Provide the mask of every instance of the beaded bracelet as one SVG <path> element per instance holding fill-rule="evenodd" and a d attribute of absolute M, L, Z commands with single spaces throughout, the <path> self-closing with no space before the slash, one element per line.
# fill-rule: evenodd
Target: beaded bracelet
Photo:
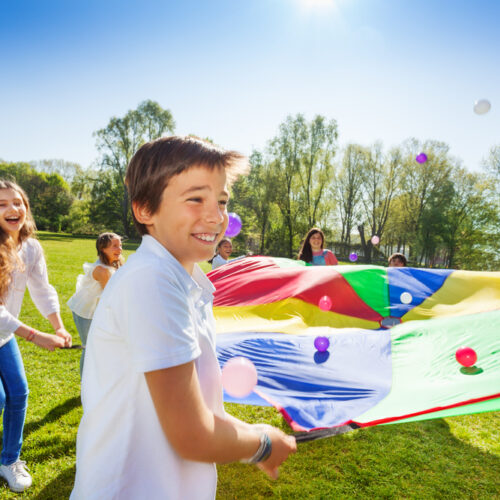
<path fill-rule="evenodd" d="M 260 437 L 260 445 L 256 453 L 252 457 L 248 459 L 243 459 L 239 462 L 250 464 L 255 464 L 264 461 L 269 458 L 272 452 L 272 443 L 267 433 L 262 433 Z"/>
<path fill-rule="evenodd" d="M 26 340 L 32 342 L 36 334 L 35 330 L 33 329 L 31 329 L 27 337 L 26 336 Z"/>

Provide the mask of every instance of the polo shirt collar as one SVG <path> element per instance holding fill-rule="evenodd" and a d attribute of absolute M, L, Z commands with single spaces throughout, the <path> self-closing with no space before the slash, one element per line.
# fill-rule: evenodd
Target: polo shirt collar
<path fill-rule="evenodd" d="M 180 263 L 160 242 L 150 235 L 144 235 L 142 238 L 141 248 L 152 253 L 165 260 L 167 266 L 171 266 L 176 276 L 185 288 L 186 292 L 196 300 L 200 300 L 204 304 L 212 300 L 213 295 L 215 288 L 206 275 L 197 264 L 194 264 L 192 276 L 189 274 Z"/>

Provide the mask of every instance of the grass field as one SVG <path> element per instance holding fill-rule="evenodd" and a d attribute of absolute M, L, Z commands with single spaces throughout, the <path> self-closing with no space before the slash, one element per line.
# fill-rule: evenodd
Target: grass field
<path fill-rule="evenodd" d="M 218 499 L 272 498 L 287 499 L 341 499 L 400 498 L 491 499 L 500 498 L 500 413 L 486 413 L 460 417 L 364 429 L 323 440 L 299 445 L 298 452 L 281 469 L 280 479 L 273 482 L 253 466 L 234 464 L 219 466 Z M 33 487 L 22 495 L 11 493 L 4 482 L 0 480 L 0 498 L 68 499 L 72 488 L 75 471 L 75 445 L 77 429 L 82 412 L 80 401 L 79 361 L 80 351 L 75 349 L 49 353 L 19 339 L 30 388 L 29 405 L 24 435 L 25 439 L 22 456 L 33 474 Z M 95 260 L 94 240 L 42 232 L 39 237 L 46 253 L 50 280 L 59 293 L 63 318 L 76 343 L 80 343 L 66 302 L 74 290 L 77 275 L 81 272 L 83 262 Z M 247 421 L 272 423 L 290 432 L 279 414 L 268 408 L 226 404 L 228 411 Z M 41 330 L 51 331 L 49 323 L 39 315 L 27 294 L 21 316 L 23 321 Z M 136 245 L 124 242 L 125 255 L 130 254 Z M 142 500 L 148 499 L 146 491 Z"/>

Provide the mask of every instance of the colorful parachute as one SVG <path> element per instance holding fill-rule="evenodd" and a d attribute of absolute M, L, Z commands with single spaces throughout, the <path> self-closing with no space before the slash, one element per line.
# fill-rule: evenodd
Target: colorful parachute
<path fill-rule="evenodd" d="M 387 268 L 366 265 L 310 267 L 299 261 L 267 257 L 248 257 L 225 265 L 207 274 L 216 288 L 214 306 L 218 334 L 217 349 L 220 365 L 235 356 L 246 356 L 255 364 L 258 374 L 257 389 L 245 399 L 235 399 L 225 394 L 226 401 L 277 407 L 296 431 L 345 426 L 356 427 L 440 417 L 500 409 L 500 273 L 407 268 Z M 455 360 L 456 349 L 464 345 L 474 348 L 478 357 L 474 367 L 465 368 Z M 316 351 L 313 340 L 319 335 L 328 337 L 330 345 L 326 352 Z M 323 311 L 318 307 L 319 299 L 326 295 L 332 299 L 331 311 Z"/>

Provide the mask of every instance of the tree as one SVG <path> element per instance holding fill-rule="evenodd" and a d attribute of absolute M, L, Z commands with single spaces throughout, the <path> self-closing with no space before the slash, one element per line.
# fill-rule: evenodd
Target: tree
<path fill-rule="evenodd" d="M 43 160 L 29 162 L 37 172 L 44 172 L 48 174 L 58 174 L 69 184 L 71 184 L 76 176 L 80 175 L 83 171 L 82 167 L 78 163 L 66 161 L 62 159 L 47 159 Z"/>
<path fill-rule="evenodd" d="M 301 165 L 299 171 L 301 195 L 304 200 L 303 204 L 309 228 L 316 226 L 318 221 L 321 217 L 322 202 L 328 185 L 331 183 L 333 175 L 333 158 L 336 152 L 338 135 L 337 124 L 335 120 L 328 121 L 318 114 L 307 127 L 306 141 L 303 148 Z"/>
<path fill-rule="evenodd" d="M 394 148 L 385 159 L 383 155 L 381 143 L 377 143 L 365 151 L 365 160 L 361 164 L 360 172 L 361 182 L 361 205 L 363 209 L 363 222 L 357 225 L 366 262 L 371 262 L 372 251 L 373 247 L 371 237 L 375 235 L 382 238 L 390 212 L 392 201 L 397 189 L 400 169 L 401 169 L 401 155 L 399 149 Z M 365 224 L 368 224 L 370 233 L 366 239 L 365 235 Z"/>
<path fill-rule="evenodd" d="M 259 253 L 264 255 L 268 250 L 267 243 L 268 235 L 272 222 L 271 214 L 275 206 L 274 202 L 276 185 L 276 174 L 270 163 L 261 152 L 254 150 L 250 156 L 250 161 L 251 169 L 249 175 L 242 177 L 234 184 L 230 203 L 232 208 L 240 215 L 245 222 L 242 231 L 243 236 L 249 238 L 254 233 L 258 241 L 259 249 Z"/>
<path fill-rule="evenodd" d="M 171 112 L 162 108 L 157 102 L 146 100 L 139 104 L 138 109 L 128 111 L 123 118 L 112 117 L 106 127 L 95 132 L 97 148 L 101 155 L 99 162 L 101 169 L 110 171 L 114 174 L 112 178 L 106 180 L 113 194 L 118 197 L 120 204 L 120 217 L 114 224 L 119 223 L 120 227 L 114 229 L 130 236 L 133 230 L 128 195 L 124 182 L 127 165 L 137 149 L 147 142 L 159 138 L 166 132 L 174 132 L 175 124 Z M 96 194 L 103 193 L 102 189 L 97 189 Z"/>
<path fill-rule="evenodd" d="M 444 234 L 444 241 L 446 245 L 448 266 L 468 269 L 487 270 L 499 270 L 500 264 L 500 145 L 492 148 L 488 159 L 483 163 L 484 173 L 470 173 L 461 168 L 454 171 L 452 175 L 454 190 L 454 197 L 447 207 L 447 217 L 448 225 L 447 230 Z"/>
<path fill-rule="evenodd" d="M 65 219 L 69 212 L 73 199 L 69 187 L 62 177 L 58 174 L 48 174 L 41 172 L 37 172 L 30 164 L 24 163 L 0 163 L 0 177 L 3 178 L 11 179 L 21 186 L 26 192 L 30 201 L 31 210 L 38 228 L 43 230 L 60 231 L 63 227 Z"/>
<path fill-rule="evenodd" d="M 345 149 L 343 155 L 341 169 L 334 182 L 334 188 L 339 210 L 339 214 L 342 228 L 341 231 L 341 244 L 347 247 L 351 244 L 351 234 L 357 214 L 358 209 L 361 196 L 361 173 L 367 157 L 367 150 L 361 146 L 354 144 L 348 144 Z"/>
<path fill-rule="evenodd" d="M 500 143 L 491 148 L 489 156 L 483 163 L 483 167 L 488 175 L 493 180 L 496 185 L 497 192 L 500 191 Z"/>
<path fill-rule="evenodd" d="M 296 117 L 288 116 L 279 128 L 279 135 L 270 142 L 269 152 L 272 159 L 271 166 L 277 172 L 276 187 L 276 201 L 283 218 L 287 241 L 286 246 L 286 255 L 291 258 L 294 253 L 294 238 L 297 233 L 297 219 L 299 215 L 297 189 L 297 177 L 299 173 L 307 136 L 307 128 L 305 118 L 299 113 Z"/>
<path fill-rule="evenodd" d="M 445 143 L 436 141 L 428 141 L 421 143 L 415 139 L 409 139 L 401 146 L 402 156 L 402 168 L 400 172 L 400 189 L 405 195 L 401 197 L 404 212 L 406 231 L 410 238 L 410 254 L 413 254 L 417 263 L 422 262 L 426 256 L 428 257 L 435 242 L 430 237 L 430 224 L 431 222 L 438 233 L 440 229 L 436 229 L 436 218 L 441 212 L 441 207 L 450 192 L 450 175 L 452 168 L 452 163 L 448 155 L 449 148 Z M 426 153 L 428 160 L 422 164 L 415 161 L 416 156 L 422 151 Z"/>

